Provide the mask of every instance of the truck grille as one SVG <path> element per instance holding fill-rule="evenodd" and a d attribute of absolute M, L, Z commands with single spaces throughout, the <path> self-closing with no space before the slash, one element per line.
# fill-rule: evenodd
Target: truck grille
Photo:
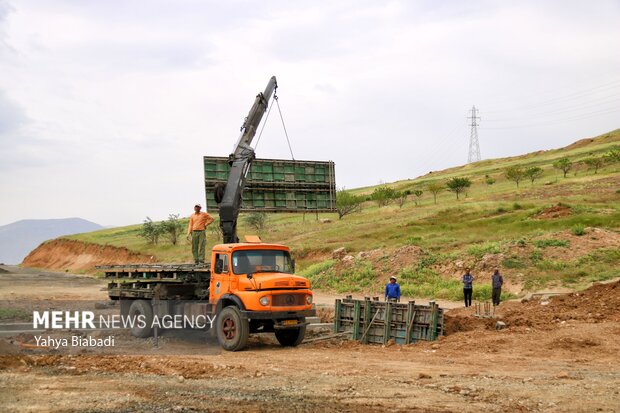
<path fill-rule="evenodd" d="M 298 306 L 305 305 L 305 294 L 281 294 L 277 295 L 274 295 L 272 301 L 272 306 L 287 307 Z"/>

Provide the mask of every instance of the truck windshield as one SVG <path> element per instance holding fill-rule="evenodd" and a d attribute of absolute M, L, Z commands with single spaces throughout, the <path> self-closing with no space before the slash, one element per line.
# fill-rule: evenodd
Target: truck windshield
<path fill-rule="evenodd" d="M 293 273 L 292 264 L 290 255 L 288 251 L 276 250 L 243 250 L 234 252 L 232 256 L 233 270 L 234 274 L 244 274 L 262 272 L 274 272 Z"/>

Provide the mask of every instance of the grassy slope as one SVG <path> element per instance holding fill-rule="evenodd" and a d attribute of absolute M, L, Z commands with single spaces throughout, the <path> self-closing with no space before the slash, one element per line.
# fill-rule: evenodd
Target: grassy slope
<path fill-rule="evenodd" d="M 536 237 L 552 238 L 578 225 L 618 231 L 620 223 L 620 165 L 607 165 L 596 174 L 582 169 L 570 172 L 566 179 L 551 166 L 554 160 L 567 156 L 575 163 L 592 155 L 600 155 L 620 144 L 620 129 L 596 138 L 579 141 L 565 148 L 500 159 L 489 160 L 431 173 L 421 177 L 388 184 L 398 189 L 425 189 L 429 182 L 459 176 L 468 176 L 474 182 L 466 197 L 457 202 L 453 193 L 446 192 L 439 194 L 436 206 L 430 193 L 425 192 L 418 207 L 410 200 L 401 208 L 395 205 L 379 208 L 370 202 L 365 203 L 362 211 L 339 220 L 335 214 L 319 214 L 319 218 L 329 218 L 333 222 L 323 223 L 312 214 L 275 214 L 269 216 L 268 230 L 260 236 L 266 241 L 284 243 L 292 248 L 303 273 L 313 279 L 315 286 L 336 291 L 377 291 L 390 273 L 400 273 L 404 291 L 413 295 L 432 296 L 438 298 L 458 298 L 460 285 L 456 277 L 459 271 L 454 265 L 458 260 L 477 269 L 485 268 L 482 262 L 485 253 L 494 254 L 515 292 L 523 286 L 526 290 L 556 284 L 578 286 L 588 281 L 615 276 L 613 268 L 620 263 L 620 255 L 603 248 L 602 256 L 596 250 L 572 260 L 558 260 L 544 247 L 536 246 Z M 162 262 L 191 261 L 191 254 L 185 240 L 178 246 L 168 245 L 165 241 L 156 246 L 146 244 L 137 234 L 140 226 L 136 225 L 76 235 L 69 238 L 90 242 L 119 246 L 154 255 Z M 529 181 L 520 183 L 520 189 L 502 176 L 505 167 L 516 165 L 543 167 L 544 175 L 532 185 Z M 362 251 L 380 250 L 369 258 L 361 258 L 348 265 L 330 259 L 332 250 L 343 246 L 352 254 Z M 559 202 L 569 205 L 572 212 L 569 216 L 545 220 L 536 219 L 536 213 Z M 415 246 L 415 260 L 402 259 L 390 260 L 394 251 L 408 245 Z M 241 219 L 239 231 L 241 235 L 254 232 L 246 227 Z M 219 241 L 217 233 L 209 233 L 209 246 Z M 357 194 L 369 194 L 374 187 L 354 189 Z M 498 181 L 492 187 L 485 184 L 486 174 Z M 482 298 L 489 294 L 488 287 L 480 287 L 477 293 Z M 559 248 L 571 249 L 569 241 L 566 247 L 551 247 L 557 254 Z"/>

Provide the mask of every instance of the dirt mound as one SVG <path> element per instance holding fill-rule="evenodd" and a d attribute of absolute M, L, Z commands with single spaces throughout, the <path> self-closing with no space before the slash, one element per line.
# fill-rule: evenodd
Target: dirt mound
<path fill-rule="evenodd" d="M 571 208 L 569 206 L 560 204 L 544 209 L 536 215 L 535 218 L 542 219 L 552 219 L 564 217 L 568 216 L 572 214 Z"/>
<path fill-rule="evenodd" d="M 553 297 L 547 300 L 532 300 L 525 302 L 513 302 L 503 303 L 496 311 L 496 318 L 503 321 L 510 327 L 523 327 L 547 330 L 567 326 L 577 322 L 596 323 L 612 321 L 620 322 L 620 280 L 612 283 L 596 284 L 584 291 Z M 448 311 L 445 315 L 444 319 L 446 335 L 462 332 L 477 330 L 494 329 L 496 319 L 482 319 L 473 317 L 471 308 L 467 309 L 460 308 Z M 575 342 L 567 340 L 553 344 L 564 348 L 589 347 L 598 345 L 595 340 Z"/>
<path fill-rule="evenodd" d="M 620 280 L 612 283 L 596 284 L 586 290 L 581 292 L 558 296 L 545 300 L 537 301 L 533 300 L 517 305 L 507 306 L 502 318 L 509 324 L 516 325 L 525 325 L 539 327 L 578 321 L 584 321 L 590 323 L 597 323 L 607 321 L 620 321 Z"/>
<path fill-rule="evenodd" d="M 5 269 L 1 267 L 0 268 L 0 273 L 7 273 L 10 272 Z"/>
<path fill-rule="evenodd" d="M 58 239 L 45 242 L 31 252 L 24 260 L 22 265 L 29 267 L 42 268 L 60 270 L 91 270 L 98 265 L 137 263 L 147 263 L 156 262 L 156 258 L 131 251 L 126 248 L 121 248 L 107 245 L 91 244 L 73 240 L 63 239 Z"/>
<path fill-rule="evenodd" d="M 495 324 L 495 320 L 491 319 L 476 318 L 470 316 L 455 314 L 447 314 L 444 318 L 444 334 L 447 335 L 453 334 L 459 332 L 489 329 L 494 328 Z"/>

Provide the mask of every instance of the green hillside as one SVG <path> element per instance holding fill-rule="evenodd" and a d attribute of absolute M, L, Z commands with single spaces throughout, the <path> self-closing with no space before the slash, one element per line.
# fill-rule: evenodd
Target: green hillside
<path fill-rule="evenodd" d="M 579 141 L 562 149 L 543 151 L 508 158 L 488 160 L 435 172 L 413 179 L 386 184 L 400 191 L 425 191 L 416 205 L 412 194 L 401 208 L 394 202 L 380 208 L 374 201 L 363 202 L 361 211 L 339 219 L 335 214 L 282 214 L 271 214 L 261 237 L 266 241 L 286 244 L 292 248 L 301 273 L 311 278 L 315 288 L 343 292 L 380 293 L 381 287 L 389 275 L 396 274 L 405 294 L 458 300 L 460 292 L 459 276 L 464 266 L 471 266 L 479 279 L 475 293 L 480 298 L 490 293 L 487 281 L 494 266 L 500 267 L 508 284 L 506 289 L 514 295 L 549 286 L 565 286 L 579 288 L 589 282 L 619 276 L 620 258 L 620 162 L 606 162 L 596 173 L 584 163 L 586 159 L 602 157 L 620 146 L 620 129 L 598 137 Z M 158 245 L 151 245 L 138 236 L 140 224 L 66 237 L 87 242 L 120 246 L 155 256 L 162 262 L 191 262 L 191 252 L 185 240 L 175 247 L 162 239 Z M 427 189 L 428 183 L 445 181 L 454 177 L 468 177 L 473 184 L 457 202 L 454 192 L 443 191 L 438 195 L 436 205 Z M 525 178 L 518 187 L 503 175 L 509 166 L 540 167 L 544 172 L 533 184 Z M 553 162 L 567 156 L 573 164 L 565 179 L 563 172 L 553 167 Z M 242 216 L 239 229 L 240 235 L 253 233 Z M 375 186 L 350 191 L 361 196 L 370 196 Z M 219 235 L 214 231 L 208 235 L 209 246 L 219 242 Z M 346 249 L 345 257 L 332 257 L 332 252 L 342 246 Z M 489 178 L 496 181 L 489 186 Z"/>

